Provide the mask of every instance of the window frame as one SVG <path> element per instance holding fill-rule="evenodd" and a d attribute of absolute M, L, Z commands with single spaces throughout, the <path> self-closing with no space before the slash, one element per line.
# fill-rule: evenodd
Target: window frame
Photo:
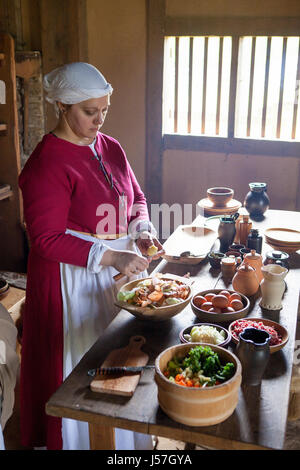
<path fill-rule="evenodd" d="M 187 17 L 183 18 L 169 17 L 165 16 L 165 0 L 148 0 L 147 19 L 147 76 L 146 99 L 146 173 L 145 177 L 146 185 L 146 195 L 149 203 L 162 204 L 162 158 L 165 150 L 182 150 L 204 152 L 214 152 L 238 154 L 300 157 L 300 142 L 249 139 L 234 137 L 235 111 L 235 105 L 237 86 L 237 74 L 239 38 L 243 36 L 300 36 L 300 17 Z M 164 36 L 232 36 L 232 56 L 229 101 L 228 138 L 219 137 L 197 136 L 169 134 L 162 135 L 162 104 L 163 82 Z"/>

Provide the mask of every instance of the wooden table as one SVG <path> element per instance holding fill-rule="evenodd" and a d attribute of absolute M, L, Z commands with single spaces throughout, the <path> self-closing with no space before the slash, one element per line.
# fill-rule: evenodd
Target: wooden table
<path fill-rule="evenodd" d="M 290 340 L 282 350 L 272 355 L 261 385 L 257 387 L 241 387 L 238 405 L 233 415 L 221 424 L 207 427 L 189 427 L 175 422 L 166 416 L 159 406 L 157 399 L 157 389 L 154 379 L 154 372 L 148 370 L 143 373 L 138 386 L 132 398 L 92 393 L 89 388 L 91 378 L 87 376 L 87 370 L 100 365 L 111 350 L 127 345 L 130 337 L 137 334 L 142 335 L 147 339 L 143 350 L 151 356 L 149 363 L 153 363 L 160 352 L 171 345 L 179 343 L 179 331 L 189 324 L 198 322 L 189 305 L 181 314 L 168 321 L 160 323 L 141 321 L 122 309 L 101 337 L 86 354 L 66 380 L 50 399 L 46 406 L 47 413 L 54 416 L 71 418 L 89 422 L 91 449 L 114 449 L 114 427 L 123 428 L 220 449 L 282 449 L 284 444 L 295 341 L 295 334 L 299 296 L 300 255 L 294 252 L 290 260 L 291 268 L 286 278 L 288 288 L 284 295 L 282 311 L 270 311 L 263 316 L 281 323 L 289 330 Z M 207 289 L 229 287 L 223 280 L 219 272 L 213 271 L 207 261 L 195 266 L 172 264 L 162 261 L 156 270 L 165 273 L 170 272 L 183 276 L 188 270 L 195 281 L 193 292 Z M 255 228 L 263 229 L 272 226 L 300 226 L 300 213 L 268 210 L 264 222 L 252 223 Z M 249 317 L 262 317 L 262 312 L 259 306 L 259 293 L 251 299 Z M 264 252 L 271 248 L 264 244 Z"/>

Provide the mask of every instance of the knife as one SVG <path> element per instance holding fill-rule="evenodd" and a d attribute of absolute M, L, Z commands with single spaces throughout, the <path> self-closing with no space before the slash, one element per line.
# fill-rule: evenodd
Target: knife
<path fill-rule="evenodd" d="M 152 256 L 146 256 L 148 262 L 151 262 L 154 256 L 155 257 L 164 254 L 165 252 L 164 250 L 160 250 Z M 126 276 L 126 275 L 122 273 L 119 273 L 114 276 L 113 277 L 114 280 L 117 281 Z"/>
<path fill-rule="evenodd" d="M 153 365 L 148 365 L 144 366 L 121 366 L 103 367 L 92 369 L 88 371 L 88 375 L 94 377 L 97 375 L 102 375 L 102 376 L 114 374 L 127 373 L 137 373 L 141 372 L 146 369 L 153 369 L 156 367 Z"/>

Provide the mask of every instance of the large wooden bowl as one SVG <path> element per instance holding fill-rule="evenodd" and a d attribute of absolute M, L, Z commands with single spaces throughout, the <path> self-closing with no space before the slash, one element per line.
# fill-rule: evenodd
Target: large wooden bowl
<path fill-rule="evenodd" d="M 166 274 L 160 279 L 167 280 L 176 280 L 184 284 L 188 287 L 189 291 L 189 295 L 185 300 L 178 304 L 159 307 L 154 309 L 149 307 L 141 307 L 135 306 L 126 302 L 120 301 L 116 301 L 115 304 L 121 308 L 126 310 L 135 316 L 139 318 L 144 320 L 155 321 L 162 321 L 167 320 L 182 312 L 182 311 L 190 302 L 193 294 L 189 280 L 186 278 L 178 276 L 171 274 Z M 149 278 L 140 279 L 132 281 L 126 284 L 121 287 L 120 292 L 128 291 L 134 288 L 137 284 L 143 280 L 147 279 L 151 279 L 151 277 L 147 277 Z"/>
<path fill-rule="evenodd" d="M 158 402 L 163 411 L 172 419 L 177 422 L 190 426 L 206 426 L 218 424 L 226 420 L 234 411 L 238 402 L 238 394 L 241 382 L 241 372 L 242 368 L 239 360 L 233 353 L 219 346 L 209 345 L 219 356 L 222 363 L 233 362 L 236 369 L 234 376 L 229 380 L 220 385 L 202 388 L 186 387 L 179 385 L 168 380 L 163 374 L 167 367 L 167 363 L 176 355 L 180 355 L 185 356 L 190 349 L 198 345 L 207 346 L 205 343 L 189 343 L 187 344 L 175 345 L 163 351 L 157 358 L 155 362 L 155 379 L 158 389 Z"/>
<path fill-rule="evenodd" d="M 282 341 L 280 344 L 276 345 L 270 346 L 270 352 L 271 354 L 276 352 L 282 349 L 286 344 L 288 342 L 289 336 L 288 332 L 283 326 L 276 322 L 268 319 L 260 318 L 248 318 L 245 320 L 250 321 L 261 322 L 265 325 L 274 328 L 277 333 L 282 337 Z M 229 326 L 229 331 L 231 335 L 232 342 L 236 344 L 238 344 L 239 340 L 237 340 L 234 336 L 232 332 L 235 320 Z"/>
<path fill-rule="evenodd" d="M 218 294 L 223 290 L 227 290 L 231 294 L 237 291 L 226 289 L 210 289 L 194 294 L 194 295 L 191 301 L 191 306 L 194 313 L 201 322 L 216 323 L 214 322 L 221 323 L 231 322 L 237 319 L 244 318 L 248 313 L 250 305 L 249 299 L 244 295 L 238 292 L 242 299 L 243 305 L 244 303 L 244 308 L 238 311 L 230 313 L 216 313 L 210 312 L 203 310 L 195 305 L 193 301 L 194 297 L 199 295 L 204 296 L 209 293 L 213 293 Z"/>

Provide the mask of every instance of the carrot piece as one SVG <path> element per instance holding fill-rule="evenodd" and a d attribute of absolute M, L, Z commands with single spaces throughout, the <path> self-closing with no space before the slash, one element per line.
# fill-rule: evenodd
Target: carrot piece
<path fill-rule="evenodd" d="M 153 292 L 148 295 L 148 299 L 149 299 L 153 302 L 158 302 L 163 296 L 164 295 L 163 292 L 153 291 L 155 292 Z"/>

